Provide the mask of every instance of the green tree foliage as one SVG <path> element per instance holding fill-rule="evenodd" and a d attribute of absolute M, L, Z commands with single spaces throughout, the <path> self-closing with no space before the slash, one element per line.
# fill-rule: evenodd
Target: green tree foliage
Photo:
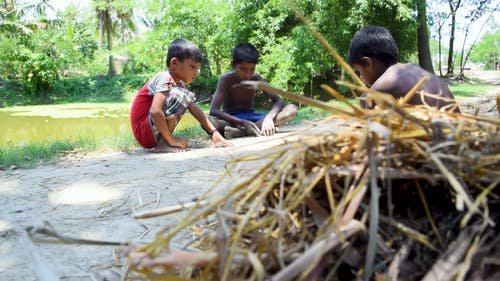
<path fill-rule="evenodd" d="M 229 64 L 231 48 L 234 44 L 233 33 L 232 14 L 230 3 L 224 0 L 194 1 L 171 0 L 167 1 L 146 1 L 145 10 L 152 23 L 152 30 L 146 34 L 140 42 L 131 44 L 128 48 L 127 54 L 130 58 L 127 66 L 131 69 L 143 69 L 151 73 L 166 68 L 166 52 L 171 41 L 178 37 L 187 38 L 199 46 L 205 56 L 200 75 L 190 86 L 203 96 L 213 95 L 218 75 L 226 71 Z"/>
<path fill-rule="evenodd" d="M 471 52 L 470 60 L 476 63 L 482 64 L 484 69 L 491 70 L 495 70 L 495 63 L 499 64 L 500 58 L 500 29 L 497 28 L 494 32 L 490 32 L 486 33 Z"/>
<path fill-rule="evenodd" d="M 242 0 L 236 5 L 235 14 L 239 24 L 247 27 L 239 27 L 240 34 L 237 41 L 249 41 L 257 46 L 261 53 L 261 61 L 258 66 L 258 70 L 274 85 L 300 92 L 314 79 L 326 80 L 331 82 L 339 77 L 340 71 L 333 58 L 327 53 L 325 48 L 314 38 L 309 30 L 298 20 L 293 11 L 287 3 L 293 2 L 293 6 L 305 16 L 340 54 L 346 57 L 350 39 L 358 29 L 368 24 L 382 25 L 387 27 L 393 34 L 400 48 L 401 57 L 405 59 L 416 51 L 416 23 L 412 13 L 413 9 L 413 1 L 397 0 L 386 1 L 382 0 L 357 1 L 323 0 L 312 1 L 308 0 L 284 1 L 275 0 L 263 1 Z"/>
<path fill-rule="evenodd" d="M 248 41 L 256 45 L 262 55 L 257 70 L 271 83 L 276 86 L 300 92 L 314 79 L 335 80 L 341 73 L 332 58 L 297 17 L 286 1 L 278 0 L 256 0 L 226 1 L 219 0 L 191 1 L 172 0 L 170 1 L 146 1 L 145 8 L 152 21 L 152 31 L 146 35 L 144 40 L 128 46 L 129 69 L 155 71 L 164 68 L 166 49 L 170 41 L 176 37 L 185 37 L 196 43 L 206 55 L 206 61 L 203 65 L 201 76 L 191 86 L 202 89 L 207 86 L 211 93 L 214 89 L 216 81 L 213 77 L 230 70 L 231 49 L 238 42 Z M 393 33 L 401 50 L 402 57 L 406 58 L 416 51 L 416 39 L 415 34 L 416 24 L 412 14 L 412 1 L 399 0 L 385 1 L 354 1 L 326 0 L 312 1 L 300 0 L 293 3 L 312 23 L 342 55 L 346 55 L 350 40 L 355 31 L 367 24 L 375 24 L 387 26 Z"/>
<path fill-rule="evenodd" d="M 230 70 L 231 50 L 239 42 L 247 41 L 256 45 L 262 55 L 257 69 L 272 85 L 298 92 L 313 92 L 320 82 L 331 84 L 343 74 L 337 64 L 295 14 L 289 3 L 296 7 L 342 56 L 346 57 L 350 40 L 355 32 L 362 27 L 369 24 L 386 26 L 394 36 L 399 47 L 401 60 L 406 60 L 416 52 L 416 39 L 415 0 L 293 0 L 288 1 L 278 0 L 145 0 L 138 2 L 126 0 L 93 0 L 95 9 L 108 12 L 108 19 L 101 21 L 101 29 L 94 10 L 91 20 L 78 16 L 70 11 L 58 15 L 55 22 L 47 22 L 43 29 L 35 29 L 25 24 L 21 18 L 8 19 L 11 23 L 22 24 L 17 29 L 11 25 L 0 25 L 0 35 L 12 44 L 0 44 L 0 68 L 5 71 L 1 79 L 16 77 L 29 84 L 32 92 L 50 89 L 51 81 L 63 75 L 94 75 L 103 74 L 108 56 L 112 51 L 95 51 L 100 41 L 96 30 L 104 30 L 100 36 L 115 34 L 107 44 L 113 47 L 112 54 L 122 54 L 128 57 L 124 70 L 125 74 L 152 74 L 166 67 L 165 59 L 168 44 L 177 37 L 185 37 L 199 46 L 205 56 L 200 76 L 189 86 L 206 95 L 213 93 L 219 75 Z M 144 16 L 134 29 L 125 22 L 132 20 L 137 8 Z M 111 30 L 106 26 L 105 21 L 112 23 Z M 3 29 L 16 30 L 2 33 Z M 138 35 L 132 30 L 140 30 Z"/>
<path fill-rule="evenodd" d="M 59 20 L 49 21 L 42 17 L 34 21 L 31 16 L 26 21 L 25 19 L 4 14 L 3 19 L 7 18 L 16 25 L 10 25 L 6 28 L 0 29 L 0 79 L 10 81 L 23 83 L 27 97 L 26 100 L 36 101 L 47 101 L 53 85 L 57 79 L 72 68 L 82 67 L 87 62 L 93 59 L 93 53 L 95 49 L 95 44 L 93 38 L 86 34 L 84 25 L 74 22 L 76 10 L 73 14 L 69 13 L 61 16 Z M 23 12 L 16 12 L 12 13 L 20 16 Z"/>
<path fill-rule="evenodd" d="M 427 2 L 431 6 L 428 10 L 430 15 L 431 25 L 435 30 L 438 36 L 439 50 L 439 64 L 441 63 L 441 44 L 447 37 L 448 41 L 447 49 L 448 51 L 446 76 L 451 77 L 455 77 L 455 69 L 456 59 L 459 59 L 460 75 L 458 77 L 463 76 L 463 72 L 467 58 L 465 43 L 469 36 L 474 35 L 470 33 L 472 25 L 478 24 L 479 18 L 495 9 L 499 9 L 497 1 L 485 0 L 437 0 Z M 462 35 L 463 41 L 459 42 L 455 42 L 457 31 Z M 441 65 L 439 65 L 439 69 L 442 77 Z M 457 50 L 461 53 L 457 57 Z M 457 43 L 459 44 L 457 49 Z"/>

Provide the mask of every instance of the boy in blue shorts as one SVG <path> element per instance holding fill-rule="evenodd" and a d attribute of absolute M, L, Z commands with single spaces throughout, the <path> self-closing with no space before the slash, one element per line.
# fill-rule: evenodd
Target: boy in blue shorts
<path fill-rule="evenodd" d="M 216 91 L 213 97 L 210 107 L 210 119 L 219 132 L 223 133 L 225 137 L 230 138 L 245 136 L 273 135 L 276 131 L 276 127 L 289 121 L 295 117 L 297 109 L 295 105 L 291 104 L 285 106 L 284 101 L 279 97 L 273 94 L 265 93 L 271 100 L 273 104 L 272 109 L 268 112 L 259 113 L 254 111 L 254 100 L 256 93 L 254 90 L 240 84 L 244 80 L 257 81 L 265 81 L 255 70 L 259 55 L 257 49 L 252 45 L 248 43 L 240 43 L 233 48 L 231 65 L 235 71 L 222 75 L 219 79 Z"/>

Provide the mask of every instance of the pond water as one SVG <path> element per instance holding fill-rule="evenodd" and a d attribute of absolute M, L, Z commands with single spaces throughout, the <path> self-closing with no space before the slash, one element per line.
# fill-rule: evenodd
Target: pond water
<path fill-rule="evenodd" d="M 76 140 L 80 138 L 92 138 L 96 140 L 107 138 L 111 138 L 126 133 L 131 133 L 129 114 L 130 104 L 70 104 L 68 105 L 49 105 L 18 107 L 14 107 L 0 110 L 0 147 L 11 144 L 28 144 L 59 140 Z M 196 120 L 190 115 L 186 113 L 178 126 L 178 129 L 192 126 L 196 124 Z"/>

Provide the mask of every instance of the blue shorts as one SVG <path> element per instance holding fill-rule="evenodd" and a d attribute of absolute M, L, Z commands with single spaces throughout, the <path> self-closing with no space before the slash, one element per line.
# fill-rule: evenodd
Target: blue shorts
<path fill-rule="evenodd" d="M 232 114 L 232 115 L 240 119 L 242 119 L 247 120 L 252 122 L 256 122 L 262 119 L 266 116 L 268 112 L 254 112 L 253 111 L 249 112 L 233 113 Z"/>

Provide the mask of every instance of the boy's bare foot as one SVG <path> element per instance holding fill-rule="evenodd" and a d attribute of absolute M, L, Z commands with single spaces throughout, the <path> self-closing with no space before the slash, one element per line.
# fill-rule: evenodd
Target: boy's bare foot
<path fill-rule="evenodd" d="M 158 153 L 175 153 L 188 151 L 190 149 L 177 147 L 169 146 L 164 146 L 158 147 L 158 146 L 151 150 L 151 152 Z"/>
<path fill-rule="evenodd" d="M 247 135 L 246 130 L 244 130 L 234 127 L 229 126 L 225 126 L 224 129 L 224 137 L 227 139 L 237 138 L 242 137 Z"/>
<path fill-rule="evenodd" d="M 188 150 L 187 148 L 183 148 L 174 146 L 172 146 L 166 142 L 164 138 L 160 138 L 160 139 L 157 144 L 151 151 L 151 152 L 160 153 L 172 153 L 183 152 Z"/>
<path fill-rule="evenodd" d="M 177 147 L 169 145 L 163 138 L 161 138 L 154 149 L 153 148 L 152 152 L 159 153 L 174 153 L 187 151 L 187 149 L 185 148 Z"/>

